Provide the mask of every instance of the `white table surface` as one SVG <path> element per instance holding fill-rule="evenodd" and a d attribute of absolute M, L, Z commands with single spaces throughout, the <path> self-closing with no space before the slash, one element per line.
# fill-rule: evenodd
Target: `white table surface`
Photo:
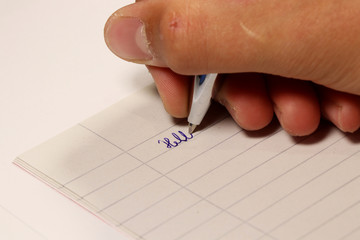
<path fill-rule="evenodd" d="M 151 78 L 144 66 L 127 63 L 117 58 L 107 49 L 103 39 L 103 27 L 109 15 L 121 6 L 133 2 L 128 0 L 110 0 L 106 1 L 96 0 L 64 0 L 60 1 L 38 0 L 0 0 L 0 239 L 26 240 L 39 239 L 85 239 L 90 240 L 95 239 L 120 240 L 125 239 L 122 234 L 32 176 L 12 164 L 13 159 L 23 152 L 39 144 L 118 101 L 125 96 L 151 83 Z"/>

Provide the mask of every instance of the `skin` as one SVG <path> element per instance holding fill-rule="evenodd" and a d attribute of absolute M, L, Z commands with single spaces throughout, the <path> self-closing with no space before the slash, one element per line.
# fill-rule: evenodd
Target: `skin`
<path fill-rule="evenodd" d="M 353 132 L 360 128 L 360 30 L 360 0 L 289 0 L 285 2 L 281 0 L 165 0 L 142 0 L 116 11 L 109 19 L 105 27 L 105 39 L 109 48 L 118 56 L 126 60 L 146 65 L 153 77 L 167 111 L 175 117 L 186 117 L 189 112 L 189 94 L 191 87 L 191 75 L 209 73 L 222 73 L 214 90 L 213 98 L 225 106 L 238 124 L 246 130 L 257 130 L 267 126 L 275 114 L 283 128 L 290 134 L 296 136 L 308 135 L 316 131 L 321 118 L 326 118 L 344 132 Z M 146 44 L 141 46 L 144 53 L 123 51 L 134 48 L 133 39 L 121 31 L 129 25 L 125 20 L 136 19 L 135 23 L 144 27 L 141 37 Z"/>

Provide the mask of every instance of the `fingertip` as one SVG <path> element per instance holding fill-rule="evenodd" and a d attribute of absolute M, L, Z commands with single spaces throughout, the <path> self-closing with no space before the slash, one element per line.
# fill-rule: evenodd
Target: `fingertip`
<path fill-rule="evenodd" d="M 189 110 L 189 90 L 191 81 L 191 77 L 187 76 L 180 75 L 175 73 L 171 70 L 167 68 L 163 68 L 151 66 L 147 66 L 154 80 L 160 96 L 164 105 L 165 110 L 171 115 L 176 118 L 183 118 L 188 116 Z"/>
<path fill-rule="evenodd" d="M 274 110 L 279 121 L 284 130 L 293 136 L 304 136 L 309 135 L 316 131 L 318 127 L 320 122 L 320 118 L 319 109 L 313 106 L 311 103 L 309 104 L 303 101 L 299 101 L 293 105 L 291 104 L 282 106 L 280 111 L 279 107 L 274 107 Z M 296 107 L 296 105 L 300 105 L 303 107 Z"/>
<path fill-rule="evenodd" d="M 301 81 L 299 80 L 289 79 L 273 76 L 269 76 L 268 79 L 269 79 L 268 83 L 270 95 L 273 101 L 274 106 L 274 110 L 279 121 L 285 131 L 294 136 L 305 136 L 311 134 L 318 128 L 321 118 L 318 100 L 312 85 L 308 82 Z"/>
<path fill-rule="evenodd" d="M 119 9 L 109 17 L 104 27 L 104 38 L 107 46 L 115 55 L 127 61 L 161 67 L 165 67 L 166 65 L 159 57 L 152 45 L 155 36 L 152 34 L 157 26 L 157 17 L 153 16 L 159 16 L 161 12 L 157 6 L 151 2 L 136 1 L 136 3 L 131 4 Z M 152 9 L 152 11 L 148 11 L 148 9 Z"/>
<path fill-rule="evenodd" d="M 353 102 L 352 102 L 341 108 L 340 119 L 341 130 L 345 132 L 349 132 L 352 133 L 356 131 L 360 128 L 360 108 L 359 104 L 353 104 Z"/>
<path fill-rule="evenodd" d="M 267 93 L 264 81 L 259 74 L 249 73 L 244 74 L 235 74 L 227 75 L 221 84 L 215 95 L 215 99 L 227 108 L 228 111 L 238 125 L 242 127 L 243 129 L 252 131 L 262 129 L 270 123 L 273 117 L 273 112 L 272 105 Z"/>
<path fill-rule="evenodd" d="M 321 99 L 321 109 L 323 116 L 344 132 L 353 132 L 357 131 L 360 127 L 360 96 L 358 96 L 351 94 L 340 92 L 330 89 L 323 87 L 318 88 L 319 95 Z"/>

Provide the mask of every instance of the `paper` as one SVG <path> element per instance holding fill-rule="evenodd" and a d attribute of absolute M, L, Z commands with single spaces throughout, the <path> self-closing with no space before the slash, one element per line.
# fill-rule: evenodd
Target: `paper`
<path fill-rule="evenodd" d="M 15 163 L 41 179 L 57 190 L 128 235 L 130 239 L 158 240 L 185 239 L 191 240 L 286 239 L 360 240 L 360 133 L 344 134 L 324 122 L 317 133 L 308 137 L 292 138 L 274 122 L 262 131 L 247 132 L 238 127 L 218 105 L 212 108 L 203 125 L 194 135 L 188 135 L 186 121 L 174 120 L 165 112 L 155 89 L 151 86 L 129 97 L 18 157 Z"/>
<path fill-rule="evenodd" d="M 7 209 L 0 205 L 0 239 L 10 240 L 19 239 L 43 240 L 47 239 L 42 234 L 20 219 L 14 214 L 10 212 Z"/>

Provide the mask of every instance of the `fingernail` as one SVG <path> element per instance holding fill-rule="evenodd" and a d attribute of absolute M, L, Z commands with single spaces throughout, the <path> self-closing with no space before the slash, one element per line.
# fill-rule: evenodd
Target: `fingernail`
<path fill-rule="evenodd" d="M 332 102 L 330 103 L 324 107 L 323 111 L 323 115 L 340 129 L 343 130 L 342 126 L 341 115 L 341 106 L 340 106 L 335 103 Z"/>
<path fill-rule="evenodd" d="M 149 44 L 146 36 L 144 23 L 140 19 L 132 17 L 125 17 L 113 16 L 108 22 L 105 27 L 105 36 L 106 42 L 110 50 L 116 55 L 126 60 L 137 62 L 142 62 L 150 60 L 153 58 L 151 53 L 149 49 Z"/>

